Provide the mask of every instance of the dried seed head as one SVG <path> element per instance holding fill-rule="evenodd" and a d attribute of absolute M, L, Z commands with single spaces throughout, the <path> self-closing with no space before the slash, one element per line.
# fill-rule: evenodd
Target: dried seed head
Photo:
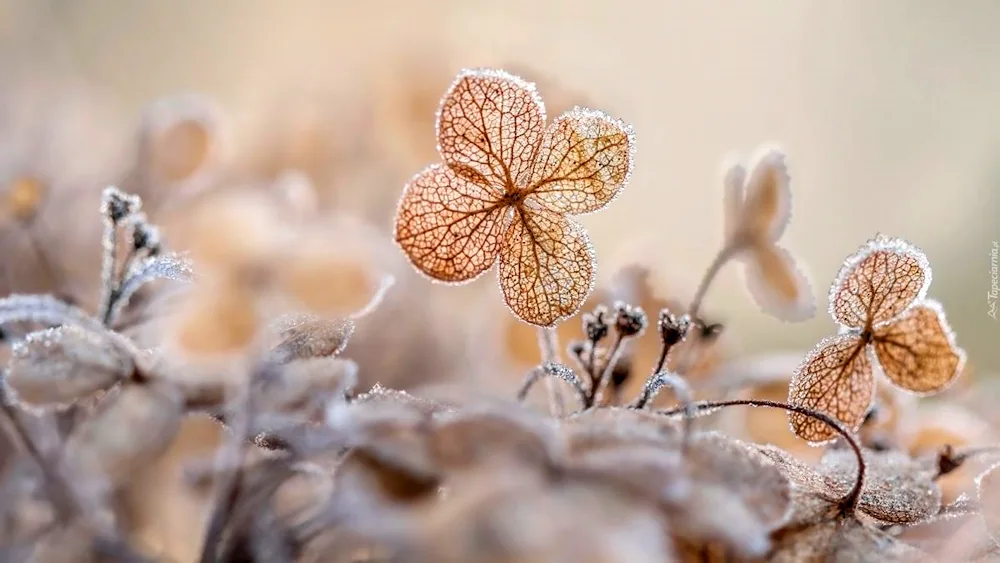
<path fill-rule="evenodd" d="M 675 316 L 669 309 L 664 308 L 659 312 L 658 326 L 659 332 L 663 343 L 671 346 L 680 342 L 685 339 L 688 330 L 690 326 L 690 320 L 688 316 L 684 315 L 680 317 Z"/>
<path fill-rule="evenodd" d="M 139 211 L 141 207 L 141 200 L 138 196 L 126 193 L 113 186 L 110 186 L 104 190 L 102 195 L 101 210 L 102 215 L 108 218 L 112 223 L 117 224 L 127 217 Z"/>
<path fill-rule="evenodd" d="M 151 255 L 158 254 L 161 249 L 162 242 L 159 228 L 149 222 L 147 217 L 142 213 L 137 213 L 131 218 L 132 240 L 132 249 L 139 250 L 147 249 Z"/>
<path fill-rule="evenodd" d="M 598 305 L 591 313 L 584 313 L 581 318 L 583 326 L 583 331 L 589 341 L 594 342 L 599 342 L 606 337 L 610 329 L 609 320 L 609 312 L 606 306 L 602 305 Z"/>
<path fill-rule="evenodd" d="M 637 336 L 643 333 L 648 323 L 646 314 L 641 307 L 635 306 L 619 301 L 614 304 L 615 316 L 615 327 L 620 336 L 625 337 Z"/>
<path fill-rule="evenodd" d="M 9 369 L 4 380 L 6 386 L 22 405 L 37 407 L 62 407 L 107 389 L 131 374 L 135 368 L 132 358 L 105 336 L 70 325 L 66 325 L 32 333 L 14 346 Z"/>

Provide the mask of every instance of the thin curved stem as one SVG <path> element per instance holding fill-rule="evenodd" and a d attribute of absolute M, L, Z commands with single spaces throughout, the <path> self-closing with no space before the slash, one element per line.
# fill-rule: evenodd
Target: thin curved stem
<path fill-rule="evenodd" d="M 684 447 L 688 445 L 694 418 L 696 413 L 694 408 L 693 393 L 691 387 L 682 376 L 664 371 L 659 371 L 649 378 L 641 393 L 629 408 L 640 410 L 645 409 L 648 405 L 664 387 L 669 387 L 673 391 L 684 414 L 684 430 L 683 435 Z"/>
<path fill-rule="evenodd" d="M 541 354 L 542 366 L 559 363 L 560 359 L 558 351 L 558 339 L 554 328 L 539 327 L 538 332 L 538 341 Z M 545 378 L 545 383 L 548 396 L 549 408 L 550 414 L 557 417 L 562 416 L 565 412 L 565 404 L 560 390 L 551 378 Z"/>
<path fill-rule="evenodd" d="M 845 514 L 854 510 L 860 498 L 866 472 L 866 466 L 860 445 L 852 433 L 837 420 L 827 414 L 801 406 L 776 401 L 747 399 L 745 400 L 711 401 L 696 402 L 690 406 L 697 411 L 703 411 L 717 409 L 732 406 L 746 406 L 776 408 L 796 413 L 822 422 L 830 427 L 846 441 L 855 455 L 858 466 L 858 473 L 853 487 L 838 503 Z M 684 406 L 656 412 L 660 414 L 669 416 L 684 413 Z"/>
<path fill-rule="evenodd" d="M 553 379 L 557 378 L 566 382 L 572 386 L 578 397 L 582 406 L 586 407 L 588 403 L 588 395 L 579 377 L 571 370 L 567 367 L 560 364 L 549 363 L 534 368 L 528 375 L 516 395 L 518 401 L 522 401 L 526 398 L 529 391 L 540 379 L 544 378 L 554 385 Z"/>
<path fill-rule="evenodd" d="M 724 265 L 730 260 L 739 246 L 730 241 L 718 252 L 706 271 L 702 278 L 691 303 L 688 308 L 687 313 L 692 319 L 696 319 L 705 297 L 710 286 Z"/>

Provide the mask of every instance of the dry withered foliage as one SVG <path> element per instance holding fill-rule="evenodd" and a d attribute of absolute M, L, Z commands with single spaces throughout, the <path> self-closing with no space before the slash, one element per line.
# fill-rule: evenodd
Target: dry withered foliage
<path fill-rule="evenodd" d="M 629 126 L 594 110 L 571 109 L 546 126 L 544 109 L 532 85 L 503 71 L 463 71 L 446 94 L 436 117 L 441 160 L 406 184 L 395 222 L 395 249 L 389 235 L 341 215 L 324 217 L 314 183 L 329 163 L 306 149 L 313 170 L 284 171 L 280 153 L 250 190 L 215 185 L 226 177 L 221 117 L 200 98 L 164 100 L 147 108 L 128 186 L 155 203 L 148 211 L 138 195 L 107 187 L 100 201 L 103 253 L 95 306 L 84 307 L 51 293 L 0 298 L 0 327 L 10 348 L 0 390 L 0 561 L 394 562 L 975 561 L 1000 555 L 1000 448 L 985 413 L 961 395 L 950 394 L 930 409 L 895 388 L 922 395 L 942 390 L 960 374 L 964 360 L 937 304 L 924 298 L 931 273 L 923 254 L 902 241 L 877 238 L 848 262 L 830 291 L 831 312 L 843 331 L 808 355 L 790 354 L 778 365 L 738 357 L 721 366 L 723 325 L 702 315 L 705 297 L 719 270 L 732 259 L 744 260 L 751 296 L 765 312 L 786 320 L 802 320 L 814 310 L 809 284 L 778 242 L 790 217 L 790 182 L 782 152 L 763 148 L 750 166 L 727 168 L 724 242 L 689 303 L 658 296 L 646 264 L 627 266 L 596 292 L 590 239 L 568 216 L 598 210 L 622 191 L 632 170 L 634 144 Z M 525 363 L 519 390 L 499 395 L 470 387 L 435 342 L 459 340 L 464 300 L 448 309 L 407 266 L 406 259 L 432 279 L 454 283 L 471 280 L 499 262 L 500 284 L 516 326 L 470 348 L 472 370 L 489 361 L 490 344 Z M 30 222 L 38 185 L 10 183 L 10 219 Z M 145 214 L 177 204 L 164 233 Z M 790 420 L 797 437 L 762 420 L 764 410 Z M 706 416 L 723 410 L 746 415 L 727 427 Z M 812 462 L 799 457 L 808 442 L 823 442 Z M 979 424 L 943 424 L 949 410 Z M 879 368 L 891 384 L 876 385 Z"/>

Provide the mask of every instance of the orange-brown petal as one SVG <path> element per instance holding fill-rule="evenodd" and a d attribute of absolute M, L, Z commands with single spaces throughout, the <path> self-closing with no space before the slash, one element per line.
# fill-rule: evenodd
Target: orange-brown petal
<path fill-rule="evenodd" d="M 438 113 L 437 128 L 439 150 L 444 162 L 466 177 L 506 190 L 522 185 L 530 173 L 545 125 L 545 109 L 533 85 L 516 76 L 498 70 L 476 69 L 463 71 L 444 96 Z"/>
<path fill-rule="evenodd" d="M 901 388 L 917 393 L 932 393 L 944 389 L 957 377 L 964 363 L 965 352 L 955 345 L 953 334 L 938 302 L 926 300 L 906 311 L 900 318 L 874 331 L 873 348 L 879 364 L 888 379 Z"/>
<path fill-rule="evenodd" d="M 528 191 L 531 200 L 551 211 L 566 214 L 579 214 L 591 212 L 603 207 L 616 197 L 626 184 L 633 168 L 634 148 L 634 136 L 629 125 L 600 111 L 578 108 L 561 115 L 546 129 Z"/>
<path fill-rule="evenodd" d="M 518 209 L 504 236 L 500 251 L 499 280 L 506 302 L 513 312 L 524 321 L 539 326 L 551 326 L 577 312 L 593 289 L 595 278 L 595 256 L 588 235 L 580 225 L 564 216 L 539 209 Z"/>
<path fill-rule="evenodd" d="M 858 336 L 851 333 L 823 339 L 806 357 L 793 374 L 789 389 L 789 403 L 816 410 L 828 414 L 852 429 L 857 429 L 872 401 L 875 389 L 871 363 L 866 351 L 864 341 Z M 790 413 L 791 429 L 800 437 L 814 443 L 824 443 L 838 436 L 834 430 L 820 421 L 795 413 Z"/>
<path fill-rule="evenodd" d="M 497 259 L 507 206 L 500 205 L 500 194 L 488 187 L 474 183 L 444 165 L 434 165 L 415 176 L 405 188 L 395 218 L 395 239 L 415 267 L 425 274 L 437 280 L 454 283 L 471 280 L 489 269 Z"/>
<path fill-rule="evenodd" d="M 931 280 L 931 270 L 923 252 L 901 239 L 889 238 L 880 235 L 870 241 L 846 261 L 832 286 L 829 299 L 831 316 L 842 325 L 853 328 L 870 327 L 894 318 L 916 301 L 924 297 Z"/>

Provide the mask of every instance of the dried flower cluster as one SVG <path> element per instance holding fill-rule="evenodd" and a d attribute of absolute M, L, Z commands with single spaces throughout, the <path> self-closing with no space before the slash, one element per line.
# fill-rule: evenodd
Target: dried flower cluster
<path fill-rule="evenodd" d="M 841 331 L 809 352 L 776 359 L 724 358 L 724 326 L 701 312 L 712 281 L 730 260 L 743 261 L 749 293 L 763 311 L 789 322 L 812 317 L 815 306 L 809 283 L 779 242 L 791 215 L 791 178 L 780 150 L 763 148 L 749 167 L 730 165 L 724 179 L 725 228 L 722 244 L 689 303 L 650 290 L 651 269 L 640 263 L 617 272 L 608 286 L 595 289 L 596 260 L 586 233 L 570 216 L 599 210 L 622 191 L 632 172 L 635 146 L 631 127 L 596 110 L 571 109 L 549 122 L 534 85 L 500 70 L 463 71 L 445 93 L 437 115 L 438 163 L 407 182 L 394 219 L 394 240 L 418 272 L 448 284 L 469 281 L 498 264 L 498 276 L 513 328 L 495 343 L 475 336 L 470 349 L 448 349 L 465 329 L 458 306 L 431 299 L 434 290 L 380 252 L 392 239 L 344 218 L 322 218 L 311 172 L 286 171 L 276 183 L 215 187 L 227 174 L 220 115 L 204 99 L 148 108 L 124 191 L 107 187 L 99 201 L 103 249 L 98 295 L 87 308 L 45 288 L 0 298 L 0 326 L 8 352 L 0 383 L 0 560 L 15 562 L 195 561 L 208 562 L 360 562 L 983 561 L 1000 558 L 1000 454 L 995 417 L 955 386 L 931 405 L 919 397 L 944 391 L 962 374 L 965 360 L 939 304 L 925 298 L 932 274 L 925 255 L 907 242 L 878 236 L 849 258 L 830 290 L 830 311 Z M 446 349 L 492 376 L 494 356 L 538 359 L 512 394 L 492 394 L 447 370 Z M 5 221 L 30 222 L 46 188 L 21 177 L 5 186 Z M 519 350 L 523 327 L 536 332 L 537 356 Z M 164 210 L 164 232 L 145 215 Z"/>

